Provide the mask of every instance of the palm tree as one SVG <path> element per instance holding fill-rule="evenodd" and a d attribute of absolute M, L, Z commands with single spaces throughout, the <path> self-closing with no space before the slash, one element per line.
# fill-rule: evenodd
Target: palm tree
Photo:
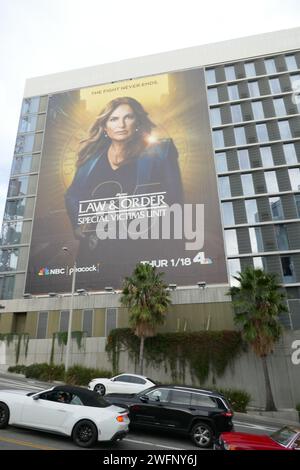
<path fill-rule="evenodd" d="M 156 326 L 163 323 L 166 311 L 171 302 L 168 291 L 166 290 L 167 286 L 162 279 L 163 273 L 157 273 L 156 268 L 148 264 L 141 264 L 137 264 L 131 277 L 125 278 L 122 291 L 121 304 L 129 309 L 129 323 L 134 330 L 134 332 L 140 339 L 139 364 L 139 368 L 140 374 L 143 374 L 144 342 L 146 337 L 154 336 Z"/>
<path fill-rule="evenodd" d="M 276 275 L 267 273 L 260 269 L 255 269 L 251 267 L 247 267 L 244 271 L 239 273 L 234 278 L 238 281 L 240 285 L 231 287 L 228 294 L 231 295 L 235 312 L 235 323 L 241 327 L 242 335 L 245 341 L 250 344 L 256 355 L 261 357 L 265 381 L 266 397 L 266 411 L 276 411 L 276 407 L 274 401 L 272 392 L 267 364 L 267 357 L 273 350 L 275 344 L 279 339 L 282 333 L 282 328 L 279 322 L 278 315 L 282 312 L 286 312 L 285 296 L 280 290 L 280 286 L 276 280 Z"/>

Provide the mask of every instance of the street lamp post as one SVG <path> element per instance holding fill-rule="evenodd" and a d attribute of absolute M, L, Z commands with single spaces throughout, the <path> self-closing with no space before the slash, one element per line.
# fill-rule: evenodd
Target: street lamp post
<path fill-rule="evenodd" d="M 76 263 L 76 259 L 74 262 L 73 269 L 72 278 L 71 299 L 71 305 L 69 314 L 68 327 L 68 331 L 66 349 L 65 370 L 67 371 L 69 367 L 70 357 L 71 340 L 72 326 L 72 321 L 74 305 L 74 298 L 76 279 L 76 270 L 77 266 Z M 67 247 L 63 247 L 63 251 L 71 253 L 70 252 Z"/>

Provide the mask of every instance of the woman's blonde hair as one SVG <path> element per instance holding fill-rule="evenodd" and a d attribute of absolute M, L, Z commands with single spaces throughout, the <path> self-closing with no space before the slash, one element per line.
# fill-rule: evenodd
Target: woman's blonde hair
<path fill-rule="evenodd" d="M 131 107 L 136 118 L 136 131 L 133 137 L 127 144 L 125 159 L 137 157 L 142 150 L 148 145 L 147 138 L 150 135 L 152 128 L 156 126 L 152 123 L 143 107 L 138 101 L 133 98 L 127 97 L 120 97 L 109 102 L 96 119 L 89 130 L 89 136 L 81 141 L 78 154 L 77 166 L 79 167 L 83 165 L 89 158 L 97 153 L 101 154 L 101 153 L 109 148 L 111 141 L 105 132 L 106 123 L 113 111 L 119 106 L 125 104 Z"/>

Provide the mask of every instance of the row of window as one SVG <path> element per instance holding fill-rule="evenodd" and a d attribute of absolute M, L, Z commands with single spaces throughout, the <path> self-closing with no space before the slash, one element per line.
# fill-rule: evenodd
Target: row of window
<path fill-rule="evenodd" d="M 233 84 L 220 87 L 212 87 L 207 89 L 208 103 L 211 105 L 223 102 L 240 100 L 247 98 L 256 98 L 262 96 L 280 94 L 283 92 L 292 91 L 298 91 L 300 84 L 300 74 L 294 74 L 289 76 L 289 86 L 283 85 L 281 78 L 273 78 L 262 80 L 254 80 L 237 84 Z"/>
<path fill-rule="evenodd" d="M 261 216 L 258 208 L 257 199 L 247 199 L 243 201 L 244 204 L 247 221 L 248 224 L 256 224 L 270 218 L 275 221 L 285 220 L 282 199 L 281 197 L 268 197 L 269 209 L 269 214 L 264 206 L 263 216 Z M 232 226 L 237 224 L 235 219 L 234 208 L 234 203 L 230 201 L 231 202 L 222 202 L 221 206 L 222 210 L 223 222 L 224 226 Z M 300 194 L 294 195 L 294 200 L 297 217 L 300 218 Z M 239 206 L 239 212 L 242 210 Z"/>
<path fill-rule="evenodd" d="M 236 123 L 253 120 L 264 120 L 265 118 L 282 117 L 291 114 L 297 114 L 300 110 L 300 99 L 293 111 L 291 109 L 290 96 L 285 98 L 281 97 L 265 100 L 258 100 L 248 103 L 246 110 L 245 103 L 241 104 L 232 104 L 229 106 L 216 107 L 210 108 L 210 118 L 212 127 L 220 126 L 225 124 Z M 230 115 L 229 119 L 222 116 L 222 111 L 226 110 L 229 107 Z M 273 110 L 267 114 L 263 106 L 273 106 Z M 249 113 L 251 108 L 251 114 Z"/>
<path fill-rule="evenodd" d="M 261 192 L 264 193 L 276 193 L 280 192 L 277 178 L 276 171 L 263 171 L 264 179 L 264 187 Z M 251 196 L 256 194 L 253 182 L 253 173 L 246 173 L 236 176 L 240 176 L 241 180 L 242 192 L 241 196 Z M 229 176 L 221 176 L 218 178 L 219 190 L 220 199 L 224 199 L 228 198 L 237 196 L 237 194 L 234 196 L 232 194 L 230 178 Z M 291 190 L 296 191 L 300 191 L 300 168 L 289 168 L 288 171 L 290 186 Z"/>
<path fill-rule="evenodd" d="M 260 150 L 255 149 L 255 153 L 254 158 L 251 159 L 249 149 L 240 149 L 236 151 L 237 160 L 238 162 L 238 168 L 231 169 L 228 164 L 233 155 L 229 155 L 225 152 L 216 152 L 215 157 L 216 169 L 218 174 L 230 171 L 238 170 L 244 170 L 261 167 L 271 167 L 276 166 L 273 156 L 272 150 L 272 146 L 263 146 L 258 149 Z M 282 164 L 292 165 L 299 164 L 295 145 L 292 143 L 282 145 L 284 160 L 277 164 L 284 165 Z M 260 162 L 257 160 L 260 156 Z M 252 165 L 250 164 L 252 159 Z"/>
<path fill-rule="evenodd" d="M 282 72 L 282 65 L 280 69 L 278 68 L 275 58 L 265 58 L 264 61 L 265 70 L 265 74 L 270 75 L 275 74 L 278 72 Z M 237 79 L 241 78 L 237 72 L 235 64 L 230 65 L 225 65 L 224 68 L 225 77 L 226 81 L 233 81 Z M 286 71 L 294 71 L 299 68 L 297 62 L 296 58 L 294 54 L 289 54 L 284 57 Z M 255 61 L 244 62 L 244 77 L 252 77 L 257 75 L 256 66 Z M 207 84 L 212 84 L 217 83 L 216 71 L 213 67 L 205 71 Z M 238 64 L 240 67 L 241 63 Z M 258 73 L 259 75 L 262 73 Z"/>

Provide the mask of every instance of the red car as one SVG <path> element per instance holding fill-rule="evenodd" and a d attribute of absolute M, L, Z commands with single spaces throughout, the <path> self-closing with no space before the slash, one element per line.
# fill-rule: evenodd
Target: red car
<path fill-rule="evenodd" d="M 300 428 L 296 428 L 292 426 L 286 426 L 269 435 L 258 435 L 246 433 L 232 432 L 226 432 L 221 434 L 214 444 L 214 449 L 219 450 L 300 450 Z"/>

